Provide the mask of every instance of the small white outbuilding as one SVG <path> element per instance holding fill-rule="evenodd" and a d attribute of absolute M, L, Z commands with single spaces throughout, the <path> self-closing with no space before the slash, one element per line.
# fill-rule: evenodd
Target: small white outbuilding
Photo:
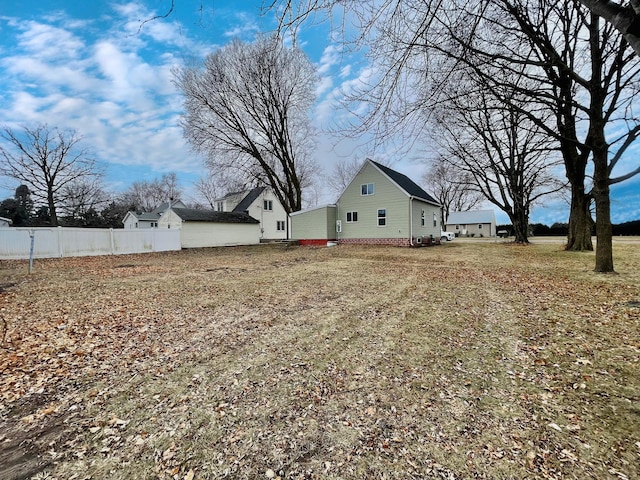
<path fill-rule="evenodd" d="M 158 222 L 158 229 L 179 229 L 181 233 L 181 242 L 182 248 L 194 248 L 239 245 L 251 245 L 260 243 L 260 226 L 259 221 L 245 213 L 233 212 L 221 212 L 210 210 L 171 207 L 163 213 Z"/>

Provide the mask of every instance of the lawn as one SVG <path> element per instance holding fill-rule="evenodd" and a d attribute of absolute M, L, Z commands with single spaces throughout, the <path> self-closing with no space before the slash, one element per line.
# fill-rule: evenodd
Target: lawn
<path fill-rule="evenodd" d="M 0 479 L 185 479 L 252 478 L 405 479 L 640 478 L 640 243 L 614 243 L 617 275 L 595 274 L 593 253 L 566 253 L 560 243 L 544 243 L 523 247 L 501 242 L 454 242 L 434 248 L 345 247 L 315 248 L 264 246 L 191 250 L 158 254 L 37 260 L 30 276 L 25 262 L 0 261 Z"/>

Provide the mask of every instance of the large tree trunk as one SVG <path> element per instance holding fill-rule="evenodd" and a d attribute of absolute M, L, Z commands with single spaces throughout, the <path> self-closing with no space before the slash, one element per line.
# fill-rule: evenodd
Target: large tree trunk
<path fill-rule="evenodd" d="M 514 243 L 529 243 L 528 237 L 529 221 L 527 209 L 515 202 L 512 213 L 510 214 L 510 218 L 514 231 Z"/>
<path fill-rule="evenodd" d="M 604 106 L 607 94 L 600 79 L 604 77 L 603 64 L 599 59 L 602 55 L 599 32 L 599 17 L 592 12 L 590 30 L 590 42 L 592 51 L 599 55 L 592 53 L 592 75 L 591 100 L 590 107 L 591 111 L 590 128 L 587 137 L 587 143 L 591 148 L 594 166 L 593 181 L 593 194 L 596 206 L 596 233 L 597 239 L 595 272 L 614 272 L 612 244 L 612 231 L 610 211 L 609 164 L 609 147 L 606 140 L 605 130 L 607 123 Z"/>
<path fill-rule="evenodd" d="M 592 234 L 593 222 L 590 212 L 590 198 L 585 192 L 584 183 L 577 185 L 573 184 L 571 190 L 571 204 L 570 208 L 568 237 L 566 251 L 593 251 Z"/>
<path fill-rule="evenodd" d="M 610 211 L 610 192 L 608 170 L 608 160 L 605 146 L 604 151 L 594 151 L 594 183 L 593 194 L 595 199 L 596 211 L 596 230 L 597 242 L 596 247 L 595 272 L 611 273 L 614 272 L 612 240 L 612 229 Z"/>
<path fill-rule="evenodd" d="M 52 192 L 49 192 L 48 197 L 48 204 L 50 220 L 50 225 L 56 227 L 58 226 L 58 222 L 57 215 L 55 207 L 56 207 Z"/>

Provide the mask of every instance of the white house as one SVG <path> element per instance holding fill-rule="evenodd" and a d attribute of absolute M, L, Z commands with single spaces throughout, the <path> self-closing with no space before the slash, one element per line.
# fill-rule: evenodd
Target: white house
<path fill-rule="evenodd" d="M 181 242 L 182 248 L 194 248 L 239 245 L 250 245 L 260 243 L 259 221 L 245 213 L 235 212 L 220 212 L 213 210 L 205 210 L 174 207 L 165 211 L 158 220 L 158 229 L 179 229 L 181 233 Z"/>
<path fill-rule="evenodd" d="M 496 222 L 495 215 L 493 210 L 474 210 L 476 211 L 456 212 L 450 212 L 446 225 L 446 230 L 454 233 L 458 236 L 473 236 L 496 237 Z"/>
<path fill-rule="evenodd" d="M 245 213 L 259 221 L 260 229 L 260 238 L 262 241 L 287 239 L 288 226 L 287 223 L 288 216 L 284 208 L 271 189 L 267 187 L 257 187 L 250 190 L 230 193 L 220 198 L 215 200 L 216 211 L 225 212 Z"/>
<path fill-rule="evenodd" d="M 163 213 L 170 207 L 174 206 L 178 208 L 185 208 L 186 206 L 179 200 L 163 203 L 151 212 L 142 212 L 128 211 L 123 220 L 124 228 L 130 229 L 158 228 L 158 222 Z"/>

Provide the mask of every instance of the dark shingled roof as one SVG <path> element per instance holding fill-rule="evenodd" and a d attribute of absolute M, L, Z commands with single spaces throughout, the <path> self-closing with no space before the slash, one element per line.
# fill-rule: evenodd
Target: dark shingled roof
<path fill-rule="evenodd" d="M 160 216 L 160 215 L 156 213 L 144 212 L 135 212 L 131 211 L 130 213 L 132 213 L 138 220 L 149 221 L 155 221 L 159 220 Z"/>
<path fill-rule="evenodd" d="M 264 191 L 265 187 L 256 187 L 251 190 L 233 210 L 233 212 L 246 212 L 250 206 L 260 194 Z"/>
<path fill-rule="evenodd" d="M 260 222 L 247 214 L 236 212 L 220 212 L 212 210 L 205 210 L 185 208 L 174 208 L 172 209 L 183 221 L 209 222 L 218 223 L 241 223 L 256 224 Z"/>
<path fill-rule="evenodd" d="M 369 161 L 377 167 L 404 190 L 406 192 L 410 195 L 435 204 L 439 206 L 439 202 L 436 200 L 418 185 L 410 179 L 407 176 L 369 159 Z"/>

